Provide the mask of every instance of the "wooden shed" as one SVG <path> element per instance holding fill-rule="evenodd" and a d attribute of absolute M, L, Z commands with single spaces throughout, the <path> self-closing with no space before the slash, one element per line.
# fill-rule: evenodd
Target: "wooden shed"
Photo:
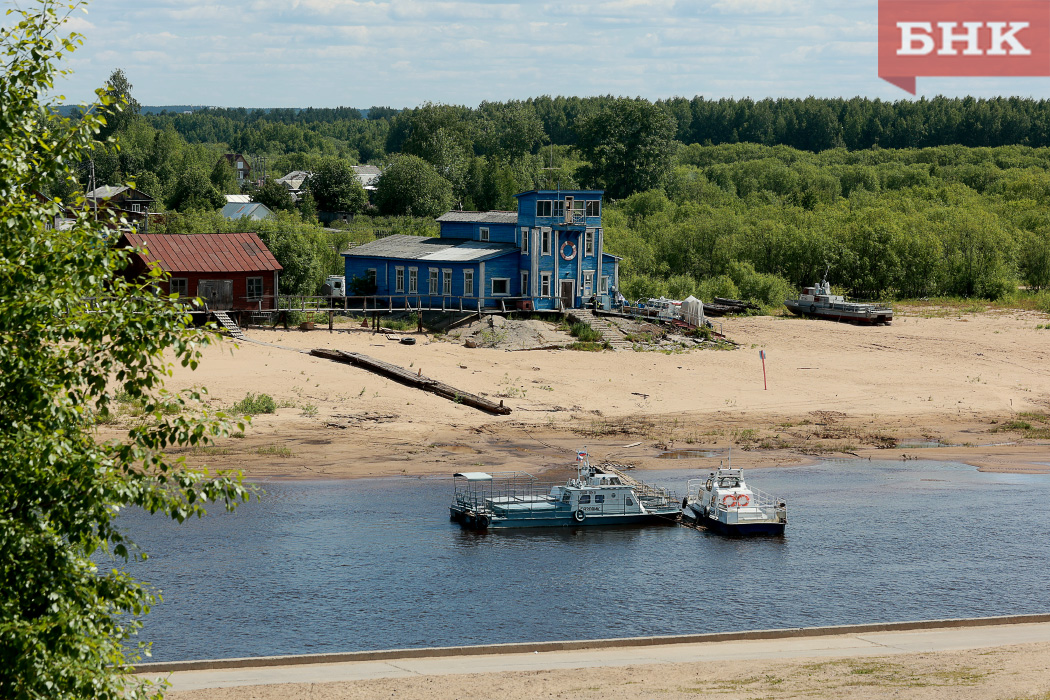
<path fill-rule="evenodd" d="M 170 279 L 161 284 L 162 292 L 188 298 L 201 297 L 210 310 L 269 310 L 277 308 L 275 302 L 279 287 L 279 272 L 283 269 L 256 233 L 166 234 L 127 233 L 121 239 L 121 244 L 144 248 L 149 252 L 144 255 L 134 254 L 129 276 L 137 277 L 156 264 L 170 274 Z"/>

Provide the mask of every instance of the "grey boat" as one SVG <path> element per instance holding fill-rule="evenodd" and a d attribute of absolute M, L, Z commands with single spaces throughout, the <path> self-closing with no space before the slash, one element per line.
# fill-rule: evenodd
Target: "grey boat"
<path fill-rule="evenodd" d="M 892 323 L 893 309 L 884 305 L 853 302 L 847 302 L 843 296 L 832 294 L 826 277 L 818 284 L 812 287 L 805 287 L 801 295 L 796 299 L 785 300 L 784 304 L 793 314 L 843 322 L 876 325 L 888 325 Z"/>
<path fill-rule="evenodd" d="M 661 488 L 643 484 L 612 468 L 591 466 L 586 453 L 580 452 L 577 462 L 577 476 L 564 484 L 545 485 L 526 472 L 467 472 L 455 474 L 453 502 L 450 507 L 450 518 L 465 529 L 480 530 L 538 527 L 586 527 L 612 525 L 675 524 L 679 518 L 681 507 L 674 493 Z"/>

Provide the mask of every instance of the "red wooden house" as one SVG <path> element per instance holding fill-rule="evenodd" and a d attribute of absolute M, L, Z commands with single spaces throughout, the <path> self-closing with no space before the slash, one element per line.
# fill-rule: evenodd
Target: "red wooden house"
<path fill-rule="evenodd" d="M 156 264 L 170 274 L 170 279 L 160 284 L 161 291 L 166 294 L 178 293 L 182 297 L 203 299 L 209 310 L 268 310 L 276 308 L 275 301 L 279 286 L 279 272 L 283 269 L 256 233 L 166 234 L 127 233 L 121 239 L 121 244 L 145 248 L 149 253 L 134 255 L 129 277 L 137 277 Z"/>

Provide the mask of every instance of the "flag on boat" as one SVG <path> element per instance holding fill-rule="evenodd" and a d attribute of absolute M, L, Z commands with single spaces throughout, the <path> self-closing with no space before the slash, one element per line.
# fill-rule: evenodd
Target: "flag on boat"
<path fill-rule="evenodd" d="M 578 451 L 577 456 L 577 461 L 582 461 L 587 457 L 587 453 L 584 451 Z"/>

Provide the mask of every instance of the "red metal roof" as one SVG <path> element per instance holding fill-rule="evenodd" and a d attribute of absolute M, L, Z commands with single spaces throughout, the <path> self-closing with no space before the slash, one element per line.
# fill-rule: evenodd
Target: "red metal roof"
<path fill-rule="evenodd" d="M 149 253 L 141 256 L 146 264 L 158 263 L 163 270 L 173 273 L 192 272 L 250 272 L 279 270 L 283 269 L 256 233 L 169 234 L 129 233 L 124 236 L 132 247 L 145 247 Z"/>

